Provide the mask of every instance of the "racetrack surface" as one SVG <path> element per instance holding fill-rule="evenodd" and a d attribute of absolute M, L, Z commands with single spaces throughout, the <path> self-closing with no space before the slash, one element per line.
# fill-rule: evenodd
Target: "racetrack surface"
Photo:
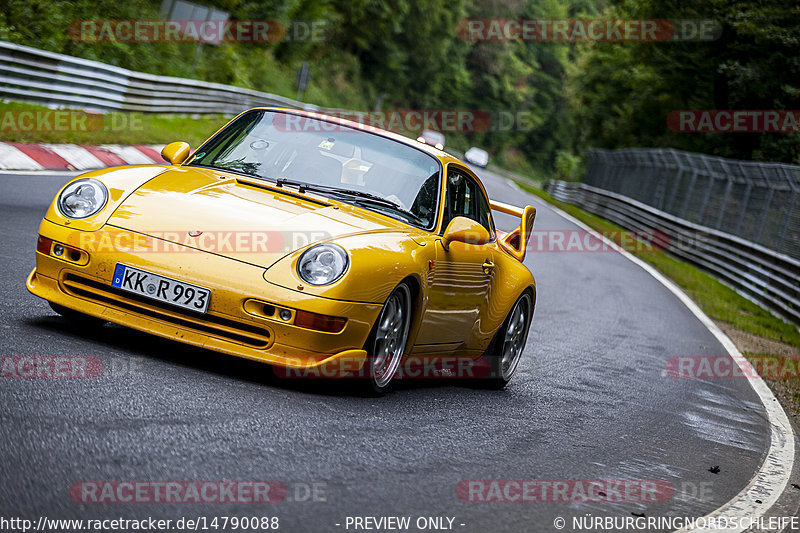
<path fill-rule="evenodd" d="M 638 266 L 614 252 L 531 252 L 525 261 L 538 280 L 536 310 L 524 357 L 512 383 L 502 392 L 473 389 L 456 382 L 400 383 L 392 394 L 375 400 L 347 394 L 347 382 L 327 383 L 274 379 L 262 365 L 160 339 L 113 325 L 90 331 L 71 326 L 25 289 L 25 278 L 34 265 L 37 227 L 48 203 L 67 177 L 51 175 L 0 175 L 3 247 L 0 277 L 3 356 L 95 356 L 108 370 L 96 379 L 0 379 L 0 465 L 0 515 L 30 518 L 163 518 L 231 516 L 279 516 L 281 531 L 344 531 L 347 516 L 376 516 L 453 516 L 456 531 L 552 531 L 555 517 L 593 516 L 702 516 L 724 504 L 746 485 L 763 462 L 769 444 L 770 428 L 760 400 L 745 379 L 677 379 L 665 375 L 666 361 L 673 356 L 727 355 L 722 345 L 674 295 Z M 290 489 L 286 501 L 274 504 L 87 504 L 73 502 L 67 489 L 80 480 L 143 481 L 276 480 Z M 483 479 L 546 480 L 659 480 L 673 485 L 676 494 L 664 502 L 485 503 L 460 501 L 455 491 L 459 481 Z M 480 171 L 491 198 L 516 205 L 530 203 L 538 208 L 536 230 L 577 229 L 537 198 L 519 191 L 500 177 Z M 324 501 L 296 501 L 295 491 L 317 482 L 324 486 Z M 512 217 L 496 214 L 498 227 L 508 230 L 517 223 Z"/>

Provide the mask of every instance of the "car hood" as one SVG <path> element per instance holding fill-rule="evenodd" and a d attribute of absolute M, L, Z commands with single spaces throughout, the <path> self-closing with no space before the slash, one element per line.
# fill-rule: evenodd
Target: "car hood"
<path fill-rule="evenodd" d="M 298 194 L 295 188 L 276 189 L 272 183 L 195 167 L 180 167 L 161 174 L 140 187 L 117 208 L 107 222 L 110 226 L 154 237 L 162 242 L 174 243 L 267 268 L 289 253 L 313 243 L 349 235 L 376 232 L 418 232 L 409 226 L 360 208 L 337 202 L 312 194 Z"/>

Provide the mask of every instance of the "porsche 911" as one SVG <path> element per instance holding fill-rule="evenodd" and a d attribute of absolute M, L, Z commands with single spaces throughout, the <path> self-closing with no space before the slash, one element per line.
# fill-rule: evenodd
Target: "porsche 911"
<path fill-rule="evenodd" d="M 408 364 L 453 357 L 486 367 L 480 381 L 489 387 L 504 388 L 517 369 L 524 350 L 536 299 L 535 280 L 523 262 L 535 215 L 534 206 L 520 208 L 490 200 L 479 178 L 466 166 L 441 150 L 395 133 L 317 113 L 275 108 L 254 108 L 237 116 L 193 152 L 182 141 L 167 145 L 161 154 L 169 164 L 124 166 L 91 171 L 69 181 L 55 197 L 40 224 L 35 265 L 26 282 L 30 292 L 46 300 L 56 312 L 70 319 L 98 325 L 110 322 L 191 345 L 266 363 L 276 370 L 333 369 L 336 377 L 360 376 L 353 385 L 375 394 L 386 393 Z M 519 217 L 519 226 L 504 234 L 495 227 L 492 210 Z"/>

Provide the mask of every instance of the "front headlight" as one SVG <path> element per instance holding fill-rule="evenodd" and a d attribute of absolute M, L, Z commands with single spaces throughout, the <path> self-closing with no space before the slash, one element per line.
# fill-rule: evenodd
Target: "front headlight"
<path fill-rule="evenodd" d="M 57 204 L 59 211 L 65 216 L 72 219 L 80 219 L 89 217 L 95 214 L 104 207 L 108 199 L 108 192 L 105 186 L 97 180 L 90 178 L 84 178 L 76 181 L 70 184 L 63 190 L 59 196 Z"/>
<path fill-rule="evenodd" d="M 312 285 L 328 285 L 339 279 L 346 271 L 349 261 L 347 254 L 343 248 L 335 244 L 320 244 L 307 249 L 300 257 L 297 264 L 297 271 L 300 278 Z"/>

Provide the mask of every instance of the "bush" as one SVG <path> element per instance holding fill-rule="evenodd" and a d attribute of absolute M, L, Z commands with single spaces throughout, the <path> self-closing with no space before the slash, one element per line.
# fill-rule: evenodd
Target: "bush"
<path fill-rule="evenodd" d="M 569 181 L 578 181 L 582 175 L 583 162 L 581 157 L 560 149 L 556 154 L 554 167 L 555 166 L 556 177 Z"/>

